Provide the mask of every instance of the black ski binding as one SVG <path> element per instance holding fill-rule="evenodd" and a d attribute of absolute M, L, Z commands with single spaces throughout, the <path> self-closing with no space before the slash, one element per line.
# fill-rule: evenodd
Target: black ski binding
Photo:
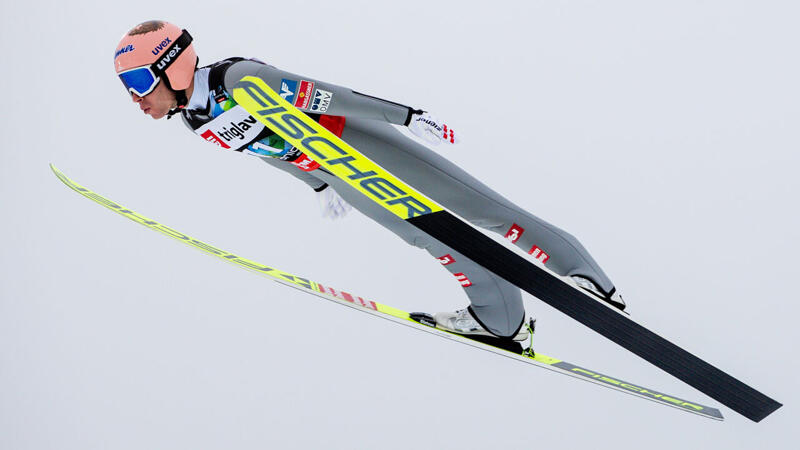
<path fill-rule="evenodd" d="M 436 322 L 434 318 L 431 314 L 422 312 L 411 312 L 409 315 L 411 319 L 422 324 L 435 328 L 436 326 Z"/>

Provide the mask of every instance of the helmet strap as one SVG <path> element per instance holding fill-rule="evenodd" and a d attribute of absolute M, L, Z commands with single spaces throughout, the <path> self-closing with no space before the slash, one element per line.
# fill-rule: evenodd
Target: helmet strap
<path fill-rule="evenodd" d="M 166 79 L 166 71 L 181 55 L 189 46 L 193 39 L 187 30 L 183 30 L 182 33 L 170 46 L 163 50 L 160 58 L 151 64 L 151 68 L 155 74 Z"/>
<path fill-rule="evenodd" d="M 184 90 L 176 90 L 172 87 L 166 74 L 167 69 L 178 59 L 181 54 L 189 45 L 193 40 L 190 34 L 184 29 L 181 34 L 168 48 L 163 51 L 161 58 L 151 65 L 152 70 L 157 74 L 169 89 L 175 92 L 177 104 L 176 108 L 172 109 L 167 115 L 168 119 L 173 115 L 177 113 L 188 104 L 188 100 Z"/>
<path fill-rule="evenodd" d="M 185 90 L 181 90 L 179 91 L 175 91 L 176 99 L 177 103 L 175 108 L 171 109 L 167 114 L 167 118 L 168 120 L 174 115 L 178 113 L 188 105 L 188 100 L 185 93 Z"/>

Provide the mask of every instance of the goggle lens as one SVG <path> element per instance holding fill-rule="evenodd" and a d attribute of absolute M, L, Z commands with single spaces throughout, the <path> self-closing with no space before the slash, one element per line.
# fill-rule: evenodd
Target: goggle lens
<path fill-rule="evenodd" d="M 145 66 L 126 71 L 118 74 L 120 79 L 127 90 L 141 97 L 143 97 L 152 92 L 155 88 L 160 80 L 160 78 L 155 75 L 149 66 Z"/>

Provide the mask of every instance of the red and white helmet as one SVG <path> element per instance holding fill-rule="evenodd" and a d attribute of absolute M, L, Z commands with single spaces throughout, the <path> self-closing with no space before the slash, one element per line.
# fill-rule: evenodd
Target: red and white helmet
<path fill-rule="evenodd" d="M 168 22 L 154 20 L 141 23 L 130 30 L 120 41 L 115 52 L 114 63 L 117 74 L 142 66 L 150 66 L 156 74 L 162 73 L 168 87 L 174 91 L 182 91 L 189 87 L 192 81 L 198 61 L 197 55 L 191 43 L 192 39 L 188 32 Z"/>

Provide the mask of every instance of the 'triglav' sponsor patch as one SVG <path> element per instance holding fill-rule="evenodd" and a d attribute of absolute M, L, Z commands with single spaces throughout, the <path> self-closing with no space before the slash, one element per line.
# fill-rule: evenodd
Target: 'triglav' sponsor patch
<path fill-rule="evenodd" d="M 206 140 L 223 148 L 227 149 L 231 148 L 236 149 L 242 148 L 254 140 L 266 126 L 253 117 L 241 106 L 237 105 L 195 130 L 195 132 Z"/>

